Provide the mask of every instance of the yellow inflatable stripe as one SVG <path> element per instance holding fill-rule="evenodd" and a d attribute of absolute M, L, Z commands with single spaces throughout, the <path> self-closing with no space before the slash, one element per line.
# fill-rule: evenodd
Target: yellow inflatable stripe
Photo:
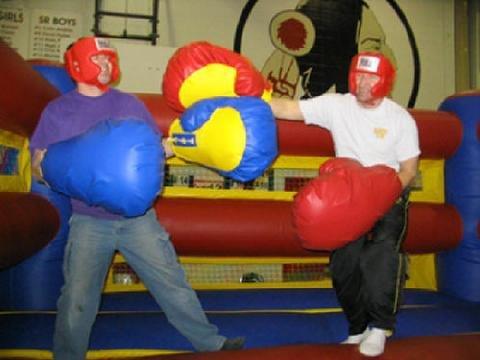
<path fill-rule="evenodd" d="M 272 163 L 271 168 L 278 168 L 301 169 L 318 169 L 323 163 L 329 159 L 329 157 L 302 156 L 297 156 L 281 155 Z M 186 165 L 186 162 L 180 158 L 176 157 L 172 157 L 167 160 L 167 165 L 177 166 Z"/>
<path fill-rule="evenodd" d="M 185 80 L 179 90 L 179 99 L 182 105 L 186 108 L 190 107 L 194 103 L 200 100 L 220 96 L 236 96 L 234 85 L 236 81 L 237 73 L 236 69 L 231 66 L 223 64 L 213 63 L 205 66 L 195 71 L 187 78 Z"/>
<path fill-rule="evenodd" d="M 240 114 L 236 109 L 229 107 L 220 108 L 213 112 L 210 119 L 204 125 L 194 132 L 196 142 L 196 146 L 180 146 L 172 145 L 173 149 L 176 154 L 188 161 L 199 163 L 209 167 L 224 171 L 230 171 L 236 168 L 241 162 L 246 145 L 247 139 L 246 131 Z M 175 138 L 175 133 L 181 134 L 185 132 L 177 118 L 172 125 L 169 132 L 171 137 Z"/>
<path fill-rule="evenodd" d="M 275 168 L 284 169 L 313 169 L 318 170 L 321 165 L 329 159 L 329 157 L 300 156 L 296 156 L 280 155 L 272 165 L 272 168 L 277 169 Z"/>
<path fill-rule="evenodd" d="M 189 353 L 186 351 L 172 350 L 164 349 L 165 350 L 157 349 L 153 350 L 149 349 L 116 349 L 114 350 L 89 350 L 87 354 L 86 360 L 107 359 L 121 359 L 123 358 L 128 359 L 134 357 L 146 356 L 163 355 Z M 53 359 L 53 355 L 51 351 L 43 350 L 19 349 L 0 349 L 0 359 L 8 358 L 15 359 L 13 358 L 26 359 L 50 360 Z"/>
<path fill-rule="evenodd" d="M 190 352 L 184 351 L 164 349 L 157 349 L 153 350 L 149 349 L 116 349 L 114 350 L 90 350 L 88 351 L 86 360 L 109 359 L 121 359 L 123 358 L 128 359 L 133 357 L 156 356 L 164 355 L 181 354 L 185 354 Z"/>
<path fill-rule="evenodd" d="M 296 192 L 267 191 L 261 190 L 246 191 L 246 190 L 215 189 L 179 187 L 164 187 L 162 195 L 166 197 L 182 198 L 205 199 L 237 199 L 260 200 L 289 201 L 293 201 Z"/>
<path fill-rule="evenodd" d="M 181 263 L 198 264 L 219 264 L 223 263 L 230 264 L 297 264 L 329 264 L 329 256 L 326 254 L 325 256 L 300 258 L 296 257 L 225 257 L 200 257 L 180 256 L 179 259 Z M 121 260 L 121 257 L 117 258 Z"/>
<path fill-rule="evenodd" d="M 332 288 L 332 284 L 330 280 L 324 280 L 320 281 L 314 281 L 306 282 L 308 281 L 298 282 L 271 282 L 267 283 L 263 282 L 243 283 L 226 283 L 222 284 L 214 283 L 210 284 L 206 283 L 192 283 L 192 288 L 196 290 L 228 290 L 251 289 L 320 289 L 327 289 Z"/>
<path fill-rule="evenodd" d="M 197 264 L 219 264 L 223 263 L 234 264 L 285 264 L 329 264 L 329 257 L 327 254 L 324 256 L 298 258 L 300 257 L 202 257 L 180 256 L 178 260 L 182 263 Z M 121 263 L 126 262 L 125 258 L 119 253 L 117 253 L 114 258 L 114 263 Z"/>
<path fill-rule="evenodd" d="M 45 350 L 41 350 L 19 349 L 0 349 L 0 358 L 2 359 L 9 358 L 13 359 L 18 358 L 46 360 L 50 360 L 54 358 L 53 357 L 52 352 Z"/>
<path fill-rule="evenodd" d="M 312 281 L 299 281 L 277 282 L 271 282 L 233 283 L 203 283 L 191 282 L 192 288 L 196 290 L 224 290 L 247 289 L 279 289 L 302 288 L 320 288 L 325 289 L 332 288 L 331 280 Z M 107 277 L 108 282 L 104 289 L 104 293 L 130 292 L 147 291 L 146 287 L 142 283 L 126 285 L 111 283 Z"/>

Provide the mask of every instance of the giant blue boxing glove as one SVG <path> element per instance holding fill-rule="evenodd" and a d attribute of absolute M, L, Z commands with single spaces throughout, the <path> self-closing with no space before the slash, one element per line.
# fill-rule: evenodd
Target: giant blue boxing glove
<path fill-rule="evenodd" d="M 131 217 L 142 215 L 151 207 L 156 196 L 161 190 L 163 184 L 164 168 L 164 154 L 159 134 L 144 121 L 133 119 L 125 120 L 105 120 L 82 135 L 49 146 L 41 165 L 44 179 L 53 189 L 74 198 L 79 199 L 92 206 L 101 206 L 113 213 Z"/>
<path fill-rule="evenodd" d="M 276 125 L 275 119 L 269 105 L 258 97 L 218 97 L 202 100 L 194 104 L 183 113 L 180 118 L 175 120 L 170 127 L 169 132 L 173 152 L 177 156 L 189 161 L 197 163 L 213 169 L 222 175 L 243 182 L 252 180 L 263 174 L 276 157 L 278 153 Z"/>

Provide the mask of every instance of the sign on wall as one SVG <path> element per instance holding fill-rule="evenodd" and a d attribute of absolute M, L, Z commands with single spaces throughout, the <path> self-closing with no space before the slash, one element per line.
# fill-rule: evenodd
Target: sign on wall
<path fill-rule="evenodd" d="M 28 45 L 28 38 L 29 34 L 28 29 L 28 19 L 23 8 L 12 8 L 0 7 L 0 38 L 12 48 L 22 55 L 27 53 Z"/>
<path fill-rule="evenodd" d="M 37 9 L 33 9 L 31 14 L 30 41 L 28 55 L 29 58 L 38 58 L 56 61 L 63 61 L 63 52 L 60 44 L 63 39 L 71 39 L 72 42 L 82 35 L 81 27 L 82 21 L 81 15 L 71 12 L 57 11 Z"/>
<path fill-rule="evenodd" d="M 57 10 L 0 7 L 0 38 L 26 59 L 42 59 L 63 62 L 63 49 L 60 42 L 72 42 L 83 34 L 82 29 L 83 20 L 81 15 L 73 12 Z"/>

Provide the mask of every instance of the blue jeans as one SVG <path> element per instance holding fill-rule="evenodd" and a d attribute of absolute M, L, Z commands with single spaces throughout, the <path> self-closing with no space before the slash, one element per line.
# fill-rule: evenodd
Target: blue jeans
<path fill-rule="evenodd" d="M 87 352 L 91 330 L 98 311 L 105 279 L 115 251 L 119 250 L 149 290 L 165 313 L 170 323 L 191 342 L 197 351 L 214 351 L 220 349 L 226 338 L 218 334 L 218 328 L 209 322 L 195 293 L 187 282 L 183 269 L 177 260 L 176 254 L 167 232 L 158 222 L 154 210 L 150 210 L 145 216 L 119 220 L 105 220 L 82 215 L 74 214 L 70 221 L 70 232 L 65 251 L 64 268 L 65 283 L 58 301 L 58 309 L 55 328 L 53 351 L 55 360 L 84 360 Z"/>

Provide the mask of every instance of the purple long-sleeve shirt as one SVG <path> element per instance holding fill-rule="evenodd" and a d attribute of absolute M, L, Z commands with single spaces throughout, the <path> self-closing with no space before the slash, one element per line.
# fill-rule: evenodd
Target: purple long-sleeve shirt
<path fill-rule="evenodd" d="M 76 90 L 67 93 L 49 103 L 42 113 L 40 120 L 31 139 L 30 146 L 32 153 L 37 149 L 43 149 L 54 143 L 72 138 L 85 132 L 103 120 L 129 118 L 142 119 L 149 123 L 155 129 L 159 131 L 151 115 L 142 102 L 134 96 L 114 89 L 109 89 L 106 93 L 97 97 L 84 96 Z M 81 201 L 72 198 L 72 208 L 75 213 L 108 219 L 118 219 L 123 217 L 112 213 L 100 207 L 92 207 Z"/>

